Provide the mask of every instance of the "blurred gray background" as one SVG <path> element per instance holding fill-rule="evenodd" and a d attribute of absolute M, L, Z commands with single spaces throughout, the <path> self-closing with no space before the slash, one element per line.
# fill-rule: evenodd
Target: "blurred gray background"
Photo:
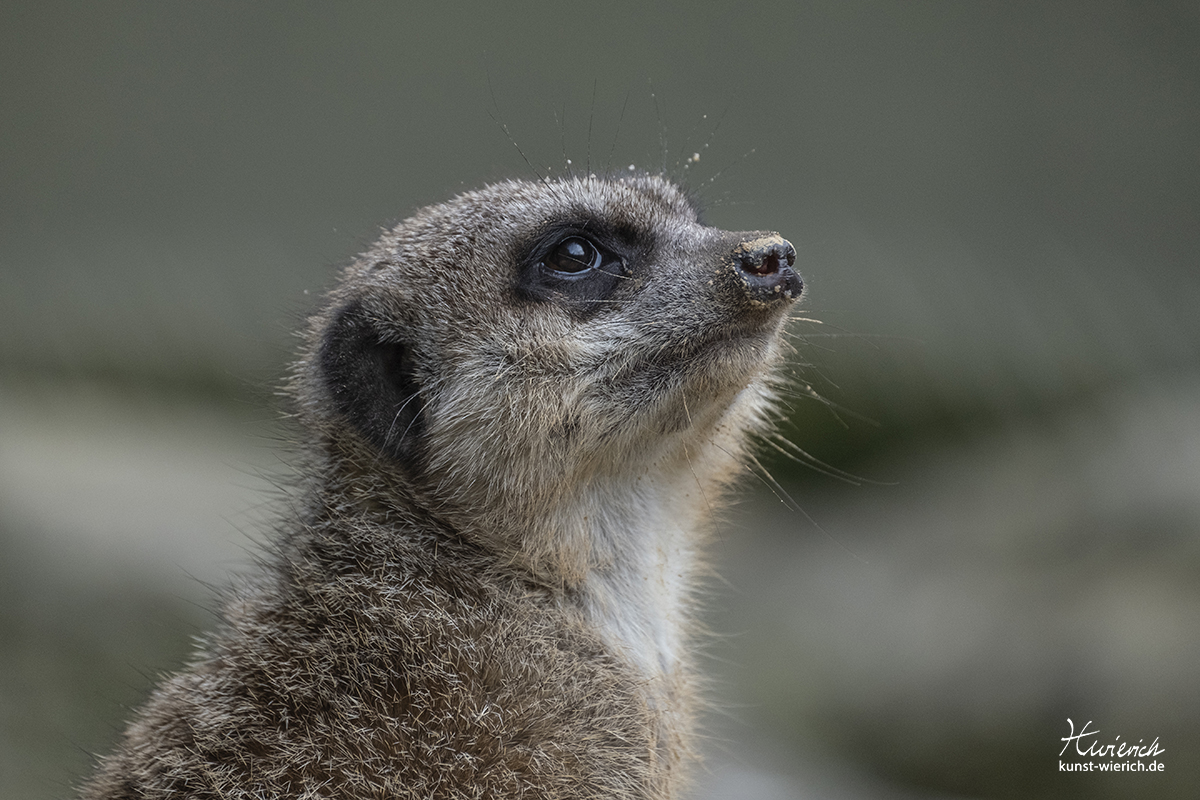
<path fill-rule="evenodd" d="M 247 562 L 287 479 L 286 428 L 274 393 L 293 345 L 290 333 L 332 274 L 389 223 L 481 182 L 572 169 L 661 169 L 695 189 L 718 227 L 778 230 L 794 242 L 811 294 L 796 336 L 790 439 L 820 459 L 867 480 L 841 483 L 777 457 L 765 462 L 787 496 L 747 476 L 747 500 L 722 521 L 715 555 L 726 581 L 712 590 L 713 735 L 697 798 L 1191 797 L 1200 778 L 1200 10 L 1195 2 L 1010 4 L 910 2 L 512 4 L 13 2 L 0 7 L 0 726 L 0 798 L 65 798 L 160 672 L 176 668 L 212 617 L 213 589 Z M 1069 719 L 1101 731 L 1100 742 L 1160 739 L 1163 774 L 1062 774 L 1057 769 Z"/>

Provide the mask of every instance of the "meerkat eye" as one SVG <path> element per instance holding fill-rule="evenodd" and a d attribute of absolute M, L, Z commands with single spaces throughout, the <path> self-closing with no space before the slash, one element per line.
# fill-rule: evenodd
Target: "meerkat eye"
<path fill-rule="evenodd" d="M 580 237 L 574 236 L 563 240 L 548 254 L 543 263 L 549 268 L 558 272 L 576 274 L 601 267 L 603 259 L 599 249 L 589 241 Z"/>
<path fill-rule="evenodd" d="M 540 241 L 532 241 L 528 255 L 520 258 L 514 288 L 520 296 L 531 300 L 560 303 L 580 314 L 612 306 L 608 300 L 628 272 L 620 250 L 614 251 L 603 237 L 598 239 L 579 232 L 583 226 L 572 225 L 566 229 L 548 231 Z"/>

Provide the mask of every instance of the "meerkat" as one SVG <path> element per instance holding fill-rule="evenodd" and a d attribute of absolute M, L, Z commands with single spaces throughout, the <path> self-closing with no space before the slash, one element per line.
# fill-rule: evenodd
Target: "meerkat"
<path fill-rule="evenodd" d="M 202 643 L 190 665 L 158 687 L 81 792 L 89 800 L 181 798 L 665 798 L 679 796 L 694 749 L 698 691 L 692 656 L 694 594 L 714 507 L 743 468 L 750 434 L 771 424 L 786 312 L 804 293 L 792 245 L 774 232 L 727 232 L 703 225 L 692 199 L 663 176 L 633 174 L 503 182 L 424 209 L 389 231 L 348 267 L 310 320 L 290 385 L 297 419 L 309 438 L 296 497 L 257 575 L 229 595 L 220 628 Z"/>

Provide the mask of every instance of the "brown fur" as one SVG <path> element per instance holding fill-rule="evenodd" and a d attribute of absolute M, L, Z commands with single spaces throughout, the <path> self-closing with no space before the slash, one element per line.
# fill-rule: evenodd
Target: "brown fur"
<path fill-rule="evenodd" d="M 789 245 L 773 233 L 731 234 L 701 225 L 687 197 L 661 177 L 501 183 L 419 212 L 386 234 L 350 267 L 311 321 L 292 385 L 298 417 L 312 439 L 298 501 L 259 577 L 232 596 L 224 621 L 186 670 L 161 684 L 83 791 L 84 798 L 447 798 L 524 797 L 665 798 L 677 795 L 692 748 L 696 694 L 689 648 L 695 578 L 711 509 L 741 465 L 748 433 L 766 423 L 784 313 L 800 293 Z M 607 262 L 579 277 L 548 269 L 563 241 L 572 237 L 594 240 Z"/>

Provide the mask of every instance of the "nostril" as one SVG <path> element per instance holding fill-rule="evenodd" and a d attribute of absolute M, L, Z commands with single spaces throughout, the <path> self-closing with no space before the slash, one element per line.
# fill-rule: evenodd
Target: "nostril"
<path fill-rule="evenodd" d="M 795 251 L 792 245 L 784 240 L 773 242 L 764 247 L 748 248 L 739 253 L 742 270 L 750 275 L 761 276 L 768 276 L 777 274 L 785 263 L 789 268 L 795 264 Z"/>
<path fill-rule="evenodd" d="M 778 253 L 773 251 L 767 253 L 756 263 L 752 262 L 744 265 L 743 269 L 751 274 L 763 276 L 774 274 L 779 270 L 780 257 Z"/>

